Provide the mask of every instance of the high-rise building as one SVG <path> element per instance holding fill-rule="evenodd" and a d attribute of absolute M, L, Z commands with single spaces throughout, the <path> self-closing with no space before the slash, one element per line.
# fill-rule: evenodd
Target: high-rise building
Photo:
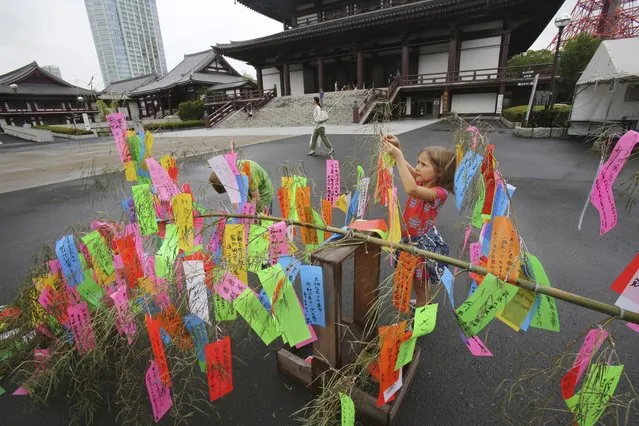
<path fill-rule="evenodd" d="M 160 76 L 166 74 L 167 69 L 157 9 L 155 0 L 85 0 L 85 4 L 99 61 L 104 84 L 106 86 L 113 82 L 154 73 Z"/>
<path fill-rule="evenodd" d="M 62 79 L 61 72 L 59 67 L 55 65 L 46 65 L 41 67 L 43 70 L 61 79 Z"/>

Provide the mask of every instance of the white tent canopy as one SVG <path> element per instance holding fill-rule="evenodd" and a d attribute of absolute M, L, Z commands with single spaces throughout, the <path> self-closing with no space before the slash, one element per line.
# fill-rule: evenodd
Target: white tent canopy
<path fill-rule="evenodd" d="M 639 58 L 637 54 L 639 50 L 639 38 L 624 39 L 603 41 L 578 81 L 571 114 L 569 134 L 574 135 L 583 135 L 596 133 L 600 131 L 604 125 L 618 124 L 622 128 L 635 127 L 639 118 Z"/>
<path fill-rule="evenodd" d="M 607 40 L 603 41 L 579 79 L 577 85 L 581 85 L 590 83 L 635 77 L 639 77 L 639 58 L 636 53 L 639 53 L 639 38 L 627 38 L 629 39 Z"/>

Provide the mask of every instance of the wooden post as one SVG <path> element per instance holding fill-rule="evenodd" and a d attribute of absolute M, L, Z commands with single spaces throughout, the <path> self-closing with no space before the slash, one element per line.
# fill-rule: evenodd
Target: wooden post
<path fill-rule="evenodd" d="M 447 82 L 453 82 L 456 80 L 458 71 L 458 63 L 459 41 L 459 32 L 454 28 L 451 29 L 449 44 L 448 71 L 448 75 Z"/>
<path fill-rule="evenodd" d="M 286 62 L 283 65 L 283 70 L 284 86 L 283 91 L 285 96 L 286 95 L 287 96 L 291 94 L 290 89 L 290 79 L 289 64 L 290 63 Z"/>
<path fill-rule="evenodd" d="M 261 97 L 263 93 L 263 81 L 262 68 L 260 67 L 256 67 L 256 77 L 258 89 L 260 96 Z"/>
<path fill-rule="evenodd" d="M 363 52 L 359 51 L 358 51 L 356 55 L 357 80 L 357 88 L 359 89 L 363 89 L 364 79 L 364 63 Z"/>
<path fill-rule="evenodd" d="M 325 73 L 324 75 L 325 70 L 324 59 L 323 57 L 319 57 L 318 60 L 318 91 L 321 90 L 326 90 L 325 87 Z"/>
<path fill-rule="evenodd" d="M 409 73 L 409 48 L 406 44 L 402 46 L 401 61 L 401 76 L 404 77 L 408 75 Z"/>

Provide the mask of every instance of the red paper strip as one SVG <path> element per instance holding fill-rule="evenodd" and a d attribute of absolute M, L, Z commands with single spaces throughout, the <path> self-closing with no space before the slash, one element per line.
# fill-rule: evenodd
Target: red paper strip
<path fill-rule="evenodd" d="M 152 318 L 148 313 L 145 317 L 146 325 L 155 360 L 158 366 L 162 382 L 168 387 L 172 386 L 167 362 L 163 344 L 160 332 L 160 321 Z"/>
<path fill-rule="evenodd" d="M 141 263 L 138 257 L 135 242 L 135 235 L 130 234 L 115 240 L 115 244 L 120 255 L 124 266 L 124 276 L 127 282 L 128 287 L 133 288 L 137 287 L 138 283 L 138 279 L 144 276 Z"/>
<path fill-rule="evenodd" d="M 280 187 L 277 192 L 278 199 L 281 213 L 284 218 L 289 218 L 290 214 L 290 203 L 288 191 L 288 188 Z"/>
<path fill-rule="evenodd" d="M 205 346 L 205 355 L 209 388 L 210 401 L 216 400 L 231 392 L 233 387 L 231 348 L 231 341 L 229 336 L 225 336 L 224 338 Z"/>
<path fill-rule="evenodd" d="M 629 284 L 633 277 L 639 269 L 639 252 L 634 258 L 611 285 L 611 289 L 617 293 L 622 294 L 627 286 Z"/>
<path fill-rule="evenodd" d="M 400 370 L 395 371 L 395 366 L 399 352 L 399 348 L 405 337 L 405 332 L 407 321 L 403 321 L 399 323 L 389 326 L 383 326 L 379 327 L 380 341 L 381 346 L 379 368 L 379 375 L 380 385 L 377 406 L 380 407 L 386 403 L 393 400 L 394 396 L 385 402 L 384 397 L 384 391 L 396 382 L 399 378 Z"/>
<path fill-rule="evenodd" d="M 485 196 L 481 214 L 485 215 L 492 215 L 492 210 L 495 192 L 496 182 L 496 176 L 494 168 L 494 157 L 493 155 L 494 145 L 490 144 L 486 148 L 485 154 L 481 168 L 481 172 L 483 176 L 485 187 Z"/>

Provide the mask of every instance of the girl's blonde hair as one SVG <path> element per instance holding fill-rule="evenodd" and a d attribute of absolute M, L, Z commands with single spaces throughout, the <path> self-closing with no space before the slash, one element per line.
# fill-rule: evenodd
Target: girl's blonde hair
<path fill-rule="evenodd" d="M 454 152 L 444 147 L 438 146 L 431 146 L 433 147 L 428 147 L 421 150 L 419 155 L 426 154 L 433 165 L 439 174 L 439 179 L 437 180 L 437 184 L 451 193 L 454 193 L 454 179 L 456 168 L 456 156 Z"/>

